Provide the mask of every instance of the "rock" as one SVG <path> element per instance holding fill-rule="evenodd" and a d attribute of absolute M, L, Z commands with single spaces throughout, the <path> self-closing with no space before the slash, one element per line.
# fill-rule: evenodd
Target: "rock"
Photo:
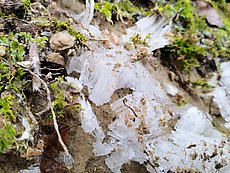
<path fill-rule="evenodd" d="M 47 59 L 47 61 L 57 64 L 64 66 L 65 66 L 65 62 L 64 57 L 63 58 L 60 54 L 52 52 L 53 53 L 48 54 Z"/>
<path fill-rule="evenodd" d="M 205 16 L 208 24 L 214 26 L 218 26 L 216 27 L 223 28 L 224 26 L 224 24 L 220 17 L 220 16 L 217 12 L 212 6 L 211 3 L 201 0 L 199 0 L 195 2 L 197 9 L 200 16 Z"/>
<path fill-rule="evenodd" d="M 0 56 L 4 56 L 6 54 L 5 49 L 7 49 L 3 46 L 0 46 Z"/>
<path fill-rule="evenodd" d="M 70 33 L 66 30 L 59 32 L 53 35 L 50 40 L 50 45 L 53 50 L 63 50 L 73 47 L 73 46 L 75 43 L 75 37 L 69 34 Z"/>
<path fill-rule="evenodd" d="M 83 2 L 82 4 L 83 0 L 82 2 L 75 0 L 61 0 L 61 5 L 60 3 L 61 7 L 67 8 L 65 9 L 71 10 L 77 13 L 81 13 L 85 8 L 85 6 Z"/>

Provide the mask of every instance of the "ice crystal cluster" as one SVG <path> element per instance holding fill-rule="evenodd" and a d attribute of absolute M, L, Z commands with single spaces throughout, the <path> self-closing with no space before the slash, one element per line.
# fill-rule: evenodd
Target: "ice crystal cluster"
<path fill-rule="evenodd" d="M 184 106 L 178 107 L 173 104 L 168 95 L 168 91 L 174 95 L 179 91 L 171 84 L 161 84 L 140 61 L 132 61 L 137 53 L 137 49 L 129 50 L 125 49 L 125 45 L 134 34 L 140 34 L 142 39 L 146 38 L 147 34 L 151 33 L 148 42 L 147 50 L 149 54 L 154 50 L 165 46 L 171 42 L 165 35 L 171 28 L 171 22 L 158 15 L 153 15 L 139 20 L 134 27 L 129 28 L 118 44 L 108 39 L 109 45 L 100 43 L 102 41 L 91 41 L 87 42 L 92 51 L 83 51 L 81 55 L 73 57 L 70 61 L 67 68 L 68 73 L 76 72 L 80 73 L 80 79 L 68 77 L 67 80 L 72 83 L 80 89 L 87 85 L 89 92 L 89 99 L 99 107 L 111 101 L 111 97 L 116 90 L 123 88 L 130 88 L 133 92 L 110 104 L 111 109 L 117 114 L 116 120 L 109 125 L 109 131 L 105 134 L 95 114 L 92 109 L 90 102 L 82 95 L 80 102 L 84 109 L 82 112 L 82 127 L 86 133 L 91 133 L 95 138 L 93 149 L 95 155 L 100 156 L 106 155 L 106 165 L 115 173 L 120 173 L 121 166 L 131 160 L 146 164 L 149 172 L 161 172 L 185 170 L 204 172 L 230 172 L 230 150 L 229 139 L 212 126 L 209 115 L 196 107 L 188 104 Z M 214 94 L 221 111 L 222 115 L 229 124 L 230 118 L 229 106 L 230 104 L 229 97 L 224 97 L 224 99 L 218 99 L 218 97 L 229 94 L 229 89 L 230 85 L 228 72 L 230 68 L 230 64 L 222 64 L 223 69 L 222 80 L 223 86 L 216 90 Z M 91 25 L 93 0 L 90 0 L 90 3 L 86 0 L 86 9 L 81 17 L 77 16 L 85 27 L 77 26 L 78 29 L 88 35 L 95 36 L 98 40 L 108 38 L 108 36 L 103 34 L 96 26 Z M 170 122 L 175 120 L 176 125 L 170 125 Z M 104 141 L 105 136 L 108 136 L 108 140 Z"/>
<path fill-rule="evenodd" d="M 225 126 L 228 128 L 230 128 L 230 64 L 229 62 L 225 62 L 221 64 L 221 68 L 222 72 L 221 77 L 221 86 L 216 87 L 214 93 L 213 92 L 214 100 L 218 105 L 218 106 L 220 109 L 221 114 L 225 120 L 226 122 Z"/>

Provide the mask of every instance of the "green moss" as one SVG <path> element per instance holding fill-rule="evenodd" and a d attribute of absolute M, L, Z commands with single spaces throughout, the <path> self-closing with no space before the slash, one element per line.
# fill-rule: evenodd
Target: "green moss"
<path fill-rule="evenodd" d="M 49 39 L 45 36 L 41 36 L 43 37 L 37 37 L 32 40 L 37 43 L 38 47 L 44 49 L 48 40 Z"/>
<path fill-rule="evenodd" d="M 106 1 L 95 3 L 95 9 L 101 13 L 106 17 L 106 20 L 112 23 L 113 23 L 112 18 L 113 14 L 115 14 L 117 19 L 123 21 L 123 18 L 132 19 L 133 19 L 133 16 L 137 14 L 150 15 L 152 14 L 152 10 L 145 10 L 142 8 L 136 6 L 129 0 L 123 0 L 116 4 L 117 3 L 106 2 L 108 1 Z"/>
<path fill-rule="evenodd" d="M 0 35 L 0 46 L 4 46 L 6 54 L 2 57 L 0 57 L 0 86 L 0 92 L 12 90 L 19 94 L 22 93 L 22 89 L 24 85 L 25 86 L 26 82 L 24 78 L 25 73 L 20 66 L 17 65 L 17 61 L 18 62 L 24 61 L 24 57 L 26 56 L 26 49 L 28 49 L 28 46 L 31 41 L 37 42 L 39 46 L 40 49 L 44 48 L 47 41 L 47 37 L 41 37 L 33 38 L 31 34 L 24 32 L 14 33 L 12 32 L 7 35 Z"/>
<path fill-rule="evenodd" d="M 227 13 L 227 5 L 226 0 L 211 0 L 210 2 L 215 9 L 219 11 L 220 10 L 225 13 Z"/>
<path fill-rule="evenodd" d="M 220 28 L 210 27 L 207 23 L 205 18 L 198 15 L 196 8 L 192 4 L 192 0 L 181 0 L 177 1 L 169 1 L 170 3 L 165 2 L 158 5 L 159 11 L 163 14 L 170 18 L 179 12 L 179 16 L 175 22 L 173 30 L 174 36 L 175 36 L 172 41 L 172 44 L 162 49 L 164 55 L 169 56 L 171 61 L 180 71 L 184 71 L 189 72 L 192 68 L 199 67 L 202 60 L 206 56 L 210 58 L 226 58 L 230 56 L 230 50 L 229 52 L 230 42 L 230 37 L 229 26 L 230 26 L 229 17 L 224 17 L 230 15 L 223 14 L 220 9 L 221 7 L 214 5 L 215 9 L 221 14 L 222 18 L 226 20 L 224 29 Z M 207 32 L 211 34 L 211 38 L 204 36 Z M 222 0 L 217 2 L 222 3 Z M 216 4 L 215 3 L 211 1 L 212 4 Z"/>
<path fill-rule="evenodd" d="M 124 0 L 120 1 L 117 5 L 116 3 L 116 12 L 118 17 L 116 17 L 122 20 L 122 18 L 125 18 L 132 19 L 133 16 L 137 14 L 151 15 L 149 14 L 151 14 L 151 10 L 147 10 L 147 11 L 134 5 L 130 0 Z"/>
<path fill-rule="evenodd" d="M 4 117 L 5 120 L 11 119 L 15 122 L 16 121 L 16 117 L 13 112 L 12 109 L 13 101 L 13 97 L 10 95 L 6 95 L 8 96 L 4 96 L 3 98 L 0 98 L 0 115 Z"/>
<path fill-rule="evenodd" d="M 22 4 L 23 2 L 24 6 L 29 7 L 31 2 L 29 1 L 31 0 L 22 0 Z"/>
<path fill-rule="evenodd" d="M 134 45 L 136 48 L 139 44 L 140 45 L 150 46 L 148 44 L 148 40 L 149 40 L 152 34 L 153 33 L 151 33 L 147 34 L 147 35 L 143 40 L 140 35 L 141 34 L 134 34 L 131 38 L 130 36 L 130 40 Z"/>
<path fill-rule="evenodd" d="M 188 104 L 188 102 L 185 98 L 185 100 L 182 100 L 176 103 L 178 107 L 179 106 L 182 106 Z"/>
<path fill-rule="evenodd" d="M 192 82 L 193 87 L 199 87 L 207 89 L 213 88 L 213 86 L 209 85 L 207 79 L 203 78 L 199 78 L 201 79 L 197 79 L 196 81 Z"/>
<path fill-rule="evenodd" d="M 70 21 L 64 22 L 66 21 L 62 21 L 54 20 L 51 22 L 54 23 L 54 24 L 57 29 L 66 30 L 77 39 L 78 43 L 79 41 L 80 43 L 88 40 L 87 37 L 82 34 L 74 29 L 72 25 L 71 26 Z"/>
<path fill-rule="evenodd" d="M 82 109 L 80 104 L 76 104 L 70 105 L 65 99 L 65 92 L 67 92 L 68 91 L 64 90 L 60 87 L 61 85 L 64 81 L 62 77 L 58 77 L 54 83 L 53 81 L 50 85 L 51 88 L 53 92 L 52 106 L 54 110 L 57 117 L 63 117 L 64 112 L 62 111 L 66 110 L 70 110 L 69 109 L 73 110 L 78 111 L 81 109 Z M 71 85 L 68 86 L 71 87 Z"/>
<path fill-rule="evenodd" d="M 115 9 L 116 11 L 116 7 L 115 4 L 105 1 L 101 3 L 95 3 L 95 9 L 99 11 L 100 13 L 104 14 L 107 20 L 112 23 L 112 14 Z"/>
<path fill-rule="evenodd" d="M 13 62 L 15 62 L 22 61 L 23 59 L 24 54 L 25 56 L 25 45 L 23 45 L 23 44 L 19 42 L 18 37 L 19 36 L 13 33 L 8 34 L 10 35 L 1 35 L 0 38 L 0 45 L 4 46 L 6 47 L 6 51 L 7 53 L 10 57 Z"/>
<path fill-rule="evenodd" d="M 9 81 L 10 79 L 9 67 L 6 62 L 2 62 L 2 58 L 1 60 L 0 67 L 0 91 L 1 91 L 5 88 L 6 84 L 6 81 Z"/>
<path fill-rule="evenodd" d="M 173 39 L 173 43 L 162 50 L 165 54 L 171 54 L 172 60 L 175 64 L 179 70 L 183 70 L 187 72 L 188 72 L 192 69 L 191 68 L 199 67 L 199 63 L 197 57 L 200 57 L 205 55 L 205 49 L 202 47 L 196 45 L 196 38 L 192 39 L 191 40 L 192 35 L 188 34 L 185 35 L 178 35 Z"/>
<path fill-rule="evenodd" d="M 68 111 L 69 110 L 73 110 L 77 112 L 78 111 L 82 109 L 81 105 L 79 103 L 73 104 L 69 104 L 66 100 L 65 95 L 66 97 L 66 93 L 64 92 L 69 92 L 61 88 L 61 84 L 66 84 L 63 79 L 62 77 L 58 77 L 55 81 L 50 84 L 50 86 L 52 90 L 53 95 L 52 102 L 52 106 L 57 117 L 59 118 L 64 116 L 64 110 Z M 70 83 L 69 86 L 66 88 L 70 88 L 71 87 Z"/>
<path fill-rule="evenodd" d="M 19 62 L 24 60 L 25 52 L 26 54 L 26 49 L 30 42 L 33 42 L 31 41 L 38 43 L 39 48 L 44 48 L 46 43 L 48 40 L 48 38 L 44 36 L 40 37 L 33 38 L 32 34 L 24 32 L 19 32 L 17 33 L 11 32 L 7 35 L 0 35 L 0 45 L 5 47 L 6 49 L 6 53 L 7 57 L 13 61 L 13 63 Z"/>
<path fill-rule="evenodd" d="M 18 111 L 22 111 L 23 108 L 19 108 L 19 104 L 23 103 L 25 96 L 24 98 L 23 90 L 26 86 L 27 81 L 25 79 L 25 73 L 22 68 L 17 65 L 17 62 L 25 60 L 26 52 L 27 47 L 30 41 L 34 40 L 31 34 L 23 32 L 15 33 L 12 32 L 4 35 L 0 35 L 0 46 L 4 47 L 5 53 L 0 58 L 0 93 L 2 96 L 0 99 L 0 152 L 6 152 L 12 148 L 12 146 L 20 135 L 16 129 L 18 126 L 17 117 Z"/>
<path fill-rule="evenodd" d="M 54 93 L 54 101 L 52 102 L 52 106 L 54 110 L 57 117 L 62 117 L 63 115 L 63 111 L 65 107 L 66 105 L 67 107 L 67 103 L 65 101 L 65 96 L 64 92 L 59 86 L 60 82 L 63 81 L 63 78 L 59 77 L 55 82 L 51 83 L 51 85 L 50 85 Z"/>
<path fill-rule="evenodd" d="M 7 95 L 2 98 L 0 98 L 0 153 L 6 152 L 9 148 L 10 149 L 15 140 L 16 131 L 12 124 L 10 123 L 11 121 L 16 122 L 16 117 L 13 112 L 12 109 L 13 102 L 13 98 L 11 95 Z M 4 117 L 4 119 L 1 118 Z"/>
<path fill-rule="evenodd" d="M 10 149 L 15 140 L 16 131 L 10 123 L 5 123 L 0 129 L 0 153 L 3 153 Z"/>

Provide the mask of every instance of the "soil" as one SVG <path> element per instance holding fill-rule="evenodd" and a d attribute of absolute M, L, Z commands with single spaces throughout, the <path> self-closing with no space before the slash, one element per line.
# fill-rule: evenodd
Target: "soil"
<path fill-rule="evenodd" d="M 109 168 L 105 165 L 105 161 L 106 157 L 105 156 L 101 157 L 95 157 L 92 151 L 92 145 L 94 141 L 94 139 L 92 135 L 86 134 L 80 126 L 71 130 L 69 144 L 68 142 L 68 147 L 76 162 L 75 163 L 73 169 L 69 172 L 74 173 L 94 173 L 92 172 L 99 173 L 112 173 Z M 100 124 L 105 134 L 107 134 L 108 130 L 108 125 L 112 123 L 116 118 L 116 113 L 112 110 L 111 109 L 109 105 L 113 102 L 123 97 L 128 94 L 132 94 L 132 90 L 127 88 L 125 89 L 120 89 L 115 92 L 112 96 L 110 102 L 107 103 L 101 106 L 97 106 L 93 104 L 92 108 L 95 113 Z M 138 170 L 139 173 L 145 173 L 143 166 L 135 162 L 131 162 L 130 164 L 126 164 L 122 170 L 122 173 L 131 173 L 135 170 Z M 107 138 L 105 138 L 106 142 Z"/>
<path fill-rule="evenodd" d="M 29 167 L 31 163 L 25 159 L 24 159 L 19 156 L 12 153 L 7 154 L 1 155 L 0 156 L 0 173 L 18 173 L 21 169 L 25 169 Z"/>

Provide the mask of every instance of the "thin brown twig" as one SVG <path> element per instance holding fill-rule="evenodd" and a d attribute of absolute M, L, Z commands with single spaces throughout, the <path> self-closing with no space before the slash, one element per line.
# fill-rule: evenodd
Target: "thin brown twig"
<path fill-rule="evenodd" d="M 127 99 L 123 99 L 123 103 L 125 106 L 126 107 L 130 109 L 136 118 L 137 117 L 138 117 L 136 113 L 133 109 L 134 108 L 132 108 L 126 104 Z"/>
<path fill-rule="evenodd" d="M 66 146 L 63 141 L 59 131 L 56 117 L 55 113 L 53 109 L 52 104 L 50 93 L 50 91 L 45 81 L 43 80 L 36 74 L 30 70 L 27 69 L 29 72 L 30 73 L 34 76 L 43 84 L 45 88 L 47 93 L 47 97 L 48 105 L 47 107 L 49 107 L 51 111 L 53 118 L 54 123 L 54 127 L 58 136 L 58 140 L 63 148 L 63 149 L 68 156 L 69 154 L 69 152 Z"/>

